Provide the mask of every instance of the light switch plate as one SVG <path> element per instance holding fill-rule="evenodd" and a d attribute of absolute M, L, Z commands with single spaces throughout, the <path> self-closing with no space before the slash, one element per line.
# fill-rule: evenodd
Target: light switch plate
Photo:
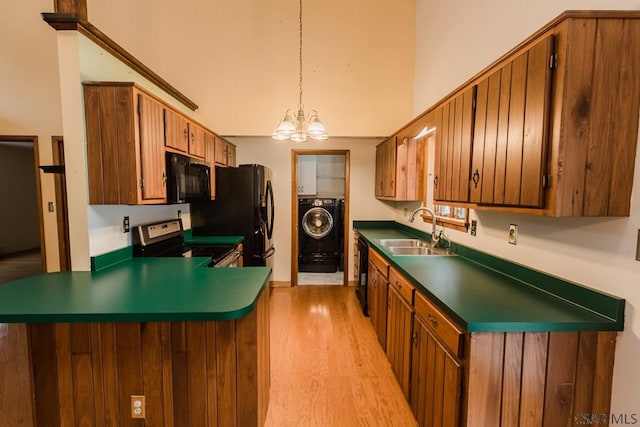
<path fill-rule="evenodd" d="M 477 232 L 477 220 L 471 220 L 470 232 L 471 236 L 476 236 Z"/>
<path fill-rule="evenodd" d="M 510 224 L 509 228 L 509 232 L 508 243 L 515 245 L 517 245 L 518 227 L 518 226 L 514 224 Z"/>

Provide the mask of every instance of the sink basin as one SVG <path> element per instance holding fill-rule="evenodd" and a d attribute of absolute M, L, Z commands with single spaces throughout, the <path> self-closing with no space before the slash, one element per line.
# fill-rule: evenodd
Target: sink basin
<path fill-rule="evenodd" d="M 394 255 L 430 256 L 435 255 L 454 255 L 445 249 L 439 248 L 432 248 L 429 242 L 418 239 L 403 238 L 405 239 L 379 239 L 376 241 L 383 246 Z"/>
<path fill-rule="evenodd" d="M 437 249 L 426 247 L 402 247 L 392 246 L 386 248 L 394 255 L 451 255 L 442 249 Z"/>
<path fill-rule="evenodd" d="M 419 239 L 379 239 L 378 242 L 383 246 L 387 248 L 392 247 L 408 247 L 427 248 L 431 247 L 429 243 Z"/>

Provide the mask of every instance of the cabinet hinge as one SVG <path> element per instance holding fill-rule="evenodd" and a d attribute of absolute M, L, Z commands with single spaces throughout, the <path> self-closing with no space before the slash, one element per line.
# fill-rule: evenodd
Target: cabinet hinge
<path fill-rule="evenodd" d="M 549 62 L 549 68 L 552 69 L 556 69 L 558 65 L 558 58 L 557 53 L 554 53 L 550 55 Z"/>
<path fill-rule="evenodd" d="M 477 102 L 476 98 L 473 98 L 472 103 L 472 109 L 475 110 L 476 108 Z"/>
<path fill-rule="evenodd" d="M 138 102 L 137 108 L 137 112 L 140 117 L 142 114 L 142 107 L 140 102 Z"/>
<path fill-rule="evenodd" d="M 550 178 L 549 174 L 544 174 L 542 177 L 542 188 L 544 189 L 548 188 L 549 184 Z"/>

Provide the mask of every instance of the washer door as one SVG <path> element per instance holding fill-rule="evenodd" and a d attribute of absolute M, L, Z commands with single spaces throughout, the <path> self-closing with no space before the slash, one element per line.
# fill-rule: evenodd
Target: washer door
<path fill-rule="evenodd" d="M 307 211 L 302 218 L 302 226 L 305 233 L 309 236 L 315 239 L 319 239 L 324 237 L 330 233 L 333 227 L 333 219 L 330 213 L 326 209 L 319 207 L 314 207 Z"/>

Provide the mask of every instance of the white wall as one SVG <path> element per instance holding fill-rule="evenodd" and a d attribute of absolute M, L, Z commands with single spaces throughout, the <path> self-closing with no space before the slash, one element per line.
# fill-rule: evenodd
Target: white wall
<path fill-rule="evenodd" d="M 179 2 L 167 0 L 88 0 L 89 20 L 161 76 L 173 84 L 198 104 L 197 118 L 222 135 L 271 135 L 287 108 L 296 108 L 298 97 L 298 2 L 289 0 L 219 0 Z M 415 0 L 373 0 L 366 2 L 358 0 L 308 0 L 303 3 L 304 106 L 306 110 L 316 109 L 331 136 L 375 136 L 391 134 L 412 114 Z"/>
<path fill-rule="evenodd" d="M 40 247 L 39 223 L 37 203 L 33 146 L 12 146 L 0 144 L 0 194 L 0 198 L 3 202 L 3 207 L 0 211 L 0 255 Z"/>
<path fill-rule="evenodd" d="M 572 281 L 627 299 L 625 329 L 618 339 L 612 401 L 612 412 L 639 413 L 637 392 L 640 388 L 640 378 L 637 374 L 637 360 L 640 353 L 640 319 L 637 308 L 640 304 L 640 262 L 635 261 L 636 238 L 640 224 L 640 154 L 637 154 L 631 213 L 630 218 L 564 218 L 558 219 L 477 211 L 471 211 L 471 219 L 478 219 L 477 237 L 453 231 L 448 232 L 454 241 Z M 570 1 L 566 0 L 534 2 L 491 0 L 487 2 L 437 2 L 417 0 L 416 62 L 414 115 L 420 113 L 566 9 L 640 9 L 640 0 L 597 1 Z M 511 222 L 519 226 L 518 246 L 507 244 L 508 227 Z M 395 217 L 401 221 L 407 220 L 402 208 L 413 208 L 417 204 L 398 204 Z M 418 227 L 428 230 L 431 225 L 424 224 Z"/>
<path fill-rule="evenodd" d="M 353 247 L 352 220 L 392 219 L 394 215 L 392 206 L 383 203 L 374 198 L 375 164 L 375 147 L 380 141 L 379 139 L 363 138 L 332 138 L 327 141 L 315 141 L 303 144 L 298 144 L 287 141 L 275 141 L 270 138 L 261 137 L 236 137 L 231 139 L 237 146 L 237 154 L 238 164 L 247 163 L 259 163 L 273 169 L 273 180 L 275 203 L 274 243 L 276 250 L 272 280 L 277 281 L 291 281 L 291 266 L 292 186 L 291 152 L 295 149 L 337 149 L 350 151 L 350 215 L 345 225 L 350 230 L 348 248 L 350 252 Z M 349 278 L 353 275 L 350 259 L 345 255 L 345 266 L 349 268 Z"/>
<path fill-rule="evenodd" d="M 53 2 L 49 0 L 3 1 L 0 20 L 0 135 L 20 135 L 37 136 L 40 161 L 43 165 L 52 164 L 51 137 L 62 134 L 62 125 L 57 61 L 56 32 L 42 20 L 40 13 L 53 11 Z M 40 172 L 42 199 L 39 201 L 43 209 L 47 271 L 59 271 L 56 212 L 47 212 L 47 202 L 55 202 L 54 181 L 52 175 Z"/>

